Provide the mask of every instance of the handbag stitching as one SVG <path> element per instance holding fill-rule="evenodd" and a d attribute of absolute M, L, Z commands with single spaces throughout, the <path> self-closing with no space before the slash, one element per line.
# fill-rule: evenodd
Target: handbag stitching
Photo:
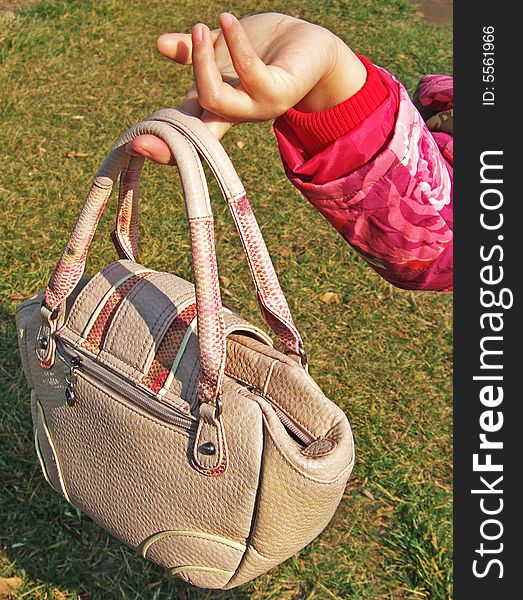
<path fill-rule="evenodd" d="M 191 532 L 189 531 L 165 530 L 152 535 L 147 538 L 140 544 L 144 549 L 140 554 L 145 558 L 150 548 L 157 542 L 169 538 L 187 537 L 190 538 L 203 540 L 224 545 L 228 547 L 244 554 L 247 548 L 246 545 L 226 538 L 218 539 L 219 536 L 212 534 L 208 534 L 205 532 Z"/>
<path fill-rule="evenodd" d="M 86 301 L 90 296 L 86 291 L 88 288 L 92 287 L 93 282 L 97 281 L 102 273 L 106 275 L 110 274 L 114 270 L 121 264 L 116 262 L 96 274 L 81 291 L 70 312 L 67 322 L 72 321 L 80 316 L 80 312 L 84 305 Z"/>
<path fill-rule="evenodd" d="M 150 337 L 152 338 L 149 349 L 148 354 L 150 353 L 152 348 L 156 343 L 155 336 L 164 324 L 167 319 L 159 325 L 158 324 L 165 312 L 172 308 L 173 305 L 172 302 L 167 304 L 165 308 L 155 322 L 151 331 Z M 188 300 L 194 297 L 194 290 L 189 291 L 183 296 L 177 300 L 177 304 L 180 305 L 184 303 Z M 144 343 L 140 351 L 140 356 L 148 342 L 147 338 L 145 338 Z M 176 282 L 170 281 L 172 288 L 176 289 Z M 175 306 L 175 310 L 174 315 L 179 314 L 178 307 L 179 306 Z M 169 292 L 161 292 L 167 295 Z M 155 329 L 158 325 L 158 330 Z"/>
<path fill-rule="evenodd" d="M 126 297 L 130 295 L 135 286 L 148 277 L 152 272 L 143 269 L 141 272 L 134 273 L 127 277 L 116 286 L 114 286 L 102 297 L 88 321 L 81 334 L 81 346 L 92 351 L 96 355 L 100 353 L 111 330 L 113 320 L 117 314 L 119 306 L 123 303 Z M 106 309 L 110 312 L 105 313 Z M 101 305 L 103 299 L 105 302 Z"/>
<path fill-rule="evenodd" d="M 235 380 L 245 384 L 245 385 L 250 386 L 250 383 L 244 380 L 239 376 L 230 372 L 226 368 L 225 374 Z M 312 433 L 298 418 L 293 415 L 292 417 L 312 438 L 316 439 L 317 436 Z M 282 412 L 287 413 L 287 410 L 282 407 L 278 402 L 273 399 L 273 397 L 268 394 L 261 395 L 265 397 L 272 403 L 276 405 Z M 278 359 L 274 359 L 274 360 L 284 365 Z"/>
<path fill-rule="evenodd" d="M 110 353 L 102 349 L 98 356 L 102 364 L 106 364 L 117 371 L 121 376 L 130 378 L 134 380 L 138 381 L 142 374 L 135 368 L 127 364 L 123 361 L 117 357 Z"/>
<path fill-rule="evenodd" d="M 198 397 L 197 390 L 197 386 L 196 381 L 201 370 L 200 367 L 199 360 L 195 360 L 188 380 L 187 391 L 187 401 L 190 406 L 193 406 Z"/>
<path fill-rule="evenodd" d="M 133 288 L 134 294 L 132 292 L 126 297 L 127 302 L 122 302 L 113 318 L 117 323 L 116 324 L 113 329 L 113 334 L 111 338 L 111 344 L 108 343 L 108 348 L 111 348 L 113 343 L 117 337 L 119 332 L 126 322 L 126 315 L 129 311 L 132 305 L 131 298 L 135 297 L 141 289 L 145 287 L 145 280 L 148 278 L 144 278 Z M 154 327 L 159 319 L 170 306 L 167 305 L 155 322 L 151 331 L 151 335 L 154 340 Z M 145 338 L 139 353 L 140 358 L 147 343 L 147 338 Z M 109 355 L 110 353 L 109 349 L 105 350 Z M 120 317 L 117 322 L 116 317 Z M 137 371 L 142 372 L 134 367 Z M 122 315 L 119 314 L 121 311 Z"/>
<path fill-rule="evenodd" d="M 169 311 L 172 307 L 172 304 L 168 304 L 165 309 L 155 322 L 153 329 L 151 333 L 151 341 L 147 350 L 146 355 L 148 356 L 151 352 L 156 343 L 155 337 L 161 330 L 164 325 L 169 322 L 169 318 L 162 319 L 165 313 Z M 192 297 L 192 295 L 190 295 L 178 301 L 179 304 Z M 178 307 L 175 307 L 175 310 L 173 314 L 174 319 L 178 313 L 179 315 Z M 141 353 L 144 349 L 147 344 L 147 337 L 140 352 Z"/>
<path fill-rule="evenodd" d="M 164 335 L 157 347 L 146 374 L 140 382 L 151 389 L 158 377 L 164 376 L 163 382 L 160 388 L 154 390 L 156 394 L 160 394 L 170 376 L 174 376 L 183 356 L 189 338 L 193 330 L 190 325 L 195 321 L 195 316 L 196 308 L 194 302 L 177 312 L 166 328 Z M 166 357 L 164 345 L 169 345 L 170 354 Z M 180 329 L 176 329 L 173 334 L 174 327 L 177 322 L 182 324 Z M 162 358 L 169 362 L 170 366 L 165 366 L 161 359 Z"/>
<path fill-rule="evenodd" d="M 113 334 L 109 343 L 103 349 L 107 355 L 112 355 L 111 351 L 115 339 L 126 321 L 126 314 L 132 305 L 131 299 L 135 297 L 143 289 L 147 283 L 151 283 L 147 276 L 143 278 L 133 289 L 134 293 L 130 292 L 118 309 L 113 318 L 116 324 L 113 328 Z M 165 322 L 164 320 L 158 327 L 158 323 L 162 318 L 166 312 L 173 308 L 172 302 L 167 304 L 162 312 L 156 319 L 152 327 L 150 335 L 152 339 L 150 343 L 148 355 L 156 342 L 155 336 Z M 149 340 L 146 336 L 138 354 L 142 362 L 144 362 L 142 356 Z M 178 304 L 184 302 L 192 297 L 193 293 L 187 292 L 186 296 L 177 300 Z M 141 373 L 142 369 L 132 368 Z M 161 292 L 167 295 L 168 292 Z M 172 286 L 176 285 L 173 281 Z M 154 273 L 160 275 L 163 273 Z M 140 289 L 136 290 L 139 285 Z"/>
<path fill-rule="evenodd" d="M 187 432 L 175 427 L 170 427 L 159 420 L 156 420 L 146 413 L 142 413 L 136 410 L 128 404 L 122 401 L 112 392 L 110 397 L 112 401 L 116 402 L 124 408 L 145 419 L 169 431 L 177 433 L 190 440 L 191 435 Z M 108 395 L 105 389 L 104 391 L 96 382 L 82 378 L 80 374 L 79 376 L 87 385 L 91 385 L 104 395 Z"/>
<path fill-rule="evenodd" d="M 264 415 L 263 418 L 267 426 L 267 430 L 276 450 L 288 465 L 298 474 L 305 479 L 312 482 L 324 485 L 333 485 L 339 482 L 340 479 L 344 476 L 346 472 L 352 470 L 354 463 L 354 457 L 351 457 L 351 462 L 344 470 L 339 473 L 335 479 L 329 480 L 320 480 L 303 472 L 291 462 L 289 458 L 283 453 L 279 445 L 272 434 L 268 423 Z"/>

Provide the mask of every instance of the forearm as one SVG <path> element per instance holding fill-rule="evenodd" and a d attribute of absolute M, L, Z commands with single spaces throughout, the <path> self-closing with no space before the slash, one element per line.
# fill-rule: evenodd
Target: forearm
<path fill-rule="evenodd" d="M 385 109 L 381 111 L 379 120 L 380 126 L 371 139 L 367 134 L 361 141 L 364 146 L 370 146 L 376 151 L 384 144 L 391 131 L 394 124 L 394 117 L 397 107 L 397 96 L 390 92 L 381 80 L 377 69 L 369 60 L 362 56 L 358 56 L 358 61 L 365 70 L 365 76 L 362 84 L 354 94 L 349 94 L 338 104 L 323 109 L 317 112 L 305 111 L 301 109 L 300 105 L 291 109 L 275 122 L 275 132 L 292 132 L 304 151 L 307 159 L 317 155 L 335 142 L 355 129 L 387 101 Z"/>
<path fill-rule="evenodd" d="M 344 105 L 358 123 L 336 120 L 331 135 L 323 123 L 331 120 L 328 115 L 309 116 L 296 125 L 293 112 L 275 121 L 275 130 L 286 171 L 291 181 L 360 254 L 386 279 L 398 286 L 413 289 L 447 290 L 452 286 L 452 167 L 441 155 L 446 151 L 428 130 L 404 89 L 391 75 L 375 67 L 369 67 L 369 78 L 374 71 L 388 90 L 386 97 L 374 110 L 359 115 L 348 100 Z M 314 117 L 319 125 L 320 135 L 315 135 Z"/>

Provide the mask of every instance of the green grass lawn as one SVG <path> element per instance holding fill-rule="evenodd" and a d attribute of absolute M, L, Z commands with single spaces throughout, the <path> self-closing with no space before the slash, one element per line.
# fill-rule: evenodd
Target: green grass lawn
<path fill-rule="evenodd" d="M 172 65 L 157 55 L 153 44 L 159 32 L 187 30 L 199 19 L 215 25 L 219 11 L 230 10 L 241 16 L 266 10 L 285 12 L 328 26 L 355 49 L 391 70 L 413 91 L 420 76 L 428 72 L 451 72 L 451 27 L 422 23 L 409 0 L 319 0 L 275 2 L 240 0 L 228 2 L 177 1 L 60 0 L 33 4 L 0 20 L 0 417 L 0 578 L 20 578 L 16 598 L 163 599 L 365 599 L 450 599 L 452 546 L 451 465 L 451 295 L 407 292 L 394 289 L 377 276 L 293 188 L 284 175 L 270 124 L 241 126 L 223 140 L 247 189 L 295 317 L 305 337 L 313 375 L 327 395 L 345 410 L 354 429 L 358 463 L 337 513 L 323 534 L 294 558 L 239 590 L 223 593 L 199 591 L 166 577 L 160 569 L 140 559 L 59 498 L 43 481 L 33 448 L 28 388 L 22 375 L 17 349 L 13 309 L 21 299 L 43 288 L 59 255 L 97 165 L 121 131 L 159 107 L 178 104 L 191 80 L 190 70 Z M 180 189 L 173 169 L 149 168 L 142 189 L 142 263 L 191 278 L 188 237 Z M 250 320 L 261 322 L 234 226 L 213 184 L 219 263 L 227 292 L 224 299 Z M 108 209 L 93 245 L 87 269 L 93 273 L 115 257 L 108 237 L 114 216 Z M 341 302 L 325 305 L 320 296 L 335 291 Z"/>

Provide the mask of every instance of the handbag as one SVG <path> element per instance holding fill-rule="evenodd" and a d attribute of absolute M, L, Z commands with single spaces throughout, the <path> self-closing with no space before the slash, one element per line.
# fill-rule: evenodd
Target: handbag
<path fill-rule="evenodd" d="M 306 354 L 242 184 L 222 146 L 201 121 L 173 109 L 163 109 L 121 135 L 97 173 L 69 239 L 44 292 L 17 306 L 16 318 L 23 369 L 30 387 L 35 448 L 46 481 L 63 497 L 128 546 L 189 583 L 204 588 L 230 589 L 249 581 L 298 552 L 325 528 L 338 506 L 354 463 L 352 434 L 345 414 L 323 394 L 308 372 Z M 124 146 L 135 137 L 148 132 L 166 141 L 175 157 L 183 189 L 190 232 L 194 285 L 170 273 L 159 272 L 138 263 L 138 203 L 140 175 L 145 159 L 127 154 Z M 280 343 L 277 349 L 267 334 L 222 305 L 214 244 L 213 220 L 202 160 L 206 162 L 217 181 L 233 217 L 245 253 L 263 317 Z M 88 248 L 114 183 L 120 178 L 116 227 L 112 237 L 120 258 L 89 278 L 83 276 Z"/>

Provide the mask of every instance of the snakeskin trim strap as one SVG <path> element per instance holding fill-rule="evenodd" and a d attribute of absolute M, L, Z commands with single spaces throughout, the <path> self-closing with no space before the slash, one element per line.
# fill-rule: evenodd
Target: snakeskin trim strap
<path fill-rule="evenodd" d="M 221 383 L 225 367 L 225 344 L 221 342 L 225 339 L 225 326 L 222 314 L 222 305 L 219 289 L 216 285 L 218 278 L 218 273 L 216 257 L 214 250 L 214 229 L 212 216 L 204 218 L 195 218 L 189 220 L 192 247 L 193 267 L 198 312 L 198 335 L 201 344 L 205 339 L 209 344 L 205 353 L 200 353 L 201 376 L 199 382 L 200 396 L 202 400 L 214 405 L 221 394 Z"/>
<path fill-rule="evenodd" d="M 101 187 L 99 183 L 95 180 L 91 187 L 69 240 L 52 275 L 45 293 L 45 302 L 48 308 L 52 311 L 57 308 L 69 295 L 80 279 L 84 271 L 88 248 L 93 237 L 111 191 L 111 186 Z"/>
<path fill-rule="evenodd" d="M 156 352 L 155 356 L 147 373 L 140 383 L 149 389 L 156 394 L 162 390 L 180 351 L 184 337 L 196 315 L 196 305 L 192 304 L 179 313 L 169 327 L 162 340 Z"/>
<path fill-rule="evenodd" d="M 208 164 L 216 178 L 227 202 L 240 236 L 257 294 L 262 314 L 266 322 L 287 350 L 300 356 L 303 363 L 305 359 L 303 342 L 300 334 L 294 323 L 285 297 L 280 285 L 261 232 L 241 182 L 229 158 L 221 145 L 200 120 L 173 109 L 164 109 L 151 115 L 151 119 L 167 122 L 191 141 Z M 113 240 L 119 253 L 124 249 L 125 256 L 132 260 L 136 260 L 134 253 L 129 253 L 128 249 L 137 247 L 138 230 L 132 232 L 133 240 L 127 232 L 129 228 L 130 201 L 120 204 L 117 219 L 117 229 L 121 232 L 118 240 Z M 127 211 L 125 215 L 120 213 Z"/>
<path fill-rule="evenodd" d="M 132 156 L 128 165 L 122 172 L 120 176 L 120 182 L 117 215 L 116 226 L 112 234 L 112 239 L 116 249 L 120 258 L 125 258 L 138 262 L 139 215 L 139 192 L 140 176 L 144 161 L 144 157 L 136 157 Z"/>
<path fill-rule="evenodd" d="M 118 308 L 127 295 L 141 279 L 150 274 L 150 271 L 144 271 L 126 279 L 121 285 L 117 287 L 107 300 L 88 332 L 82 346 L 95 355 L 98 355 L 103 348 L 104 342 Z"/>
<path fill-rule="evenodd" d="M 285 297 L 282 291 L 264 240 L 255 218 L 250 204 L 246 195 L 239 198 L 230 200 L 229 204 L 231 212 L 242 242 L 256 290 L 262 314 L 267 323 L 287 349 L 296 354 L 303 354 L 303 343 L 300 335 L 294 323 Z"/>

